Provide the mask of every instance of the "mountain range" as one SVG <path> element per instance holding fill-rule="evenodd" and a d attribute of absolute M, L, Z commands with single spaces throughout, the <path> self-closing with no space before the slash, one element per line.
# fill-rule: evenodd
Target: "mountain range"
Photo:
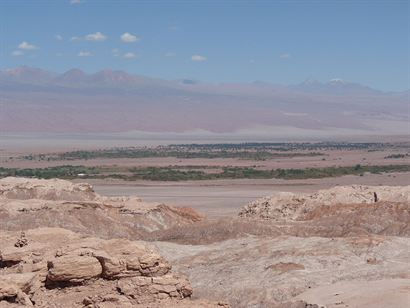
<path fill-rule="evenodd" d="M 93 74 L 88 74 L 79 69 L 72 69 L 62 74 L 58 74 L 37 68 L 25 66 L 0 71 L 0 132 L 43 132 L 66 133 L 109 132 L 143 131 L 148 132 L 181 132 L 204 131 L 216 133 L 229 133 L 249 131 L 272 132 L 295 130 L 300 131 L 355 134 L 408 134 L 409 125 L 409 91 L 399 92 L 384 92 L 359 84 L 336 79 L 324 83 L 310 79 L 300 84 L 285 86 L 262 82 L 244 83 L 208 83 L 190 79 L 172 80 L 165 80 L 129 74 L 123 71 L 106 69 Z"/>

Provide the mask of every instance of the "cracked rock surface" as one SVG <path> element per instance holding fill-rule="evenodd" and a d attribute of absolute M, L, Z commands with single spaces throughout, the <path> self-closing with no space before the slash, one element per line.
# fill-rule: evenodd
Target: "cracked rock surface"
<path fill-rule="evenodd" d="M 164 305 L 196 305 L 195 301 L 190 300 L 193 291 L 189 281 L 185 276 L 172 271 L 170 263 L 158 254 L 152 246 L 146 243 L 119 239 L 105 240 L 86 236 L 67 230 L 59 228 L 39 228 L 26 231 L 26 236 L 29 240 L 29 244 L 23 247 L 15 247 L 13 244 L 19 233 L 11 231 L 0 231 L 1 252 L 0 256 L 0 306 L 14 304 L 41 307 L 162 307 Z M 217 307 L 219 303 L 203 302 L 198 302 L 199 307 Z"/>

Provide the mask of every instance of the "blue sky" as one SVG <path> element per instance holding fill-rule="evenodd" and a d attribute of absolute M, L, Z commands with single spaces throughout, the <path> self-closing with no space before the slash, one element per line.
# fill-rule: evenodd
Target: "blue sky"
<path fill-rule="evenodd" d="M 309 78 L 325 81 L 336 78 L 362 83 L 383 90 L 403 90 L 409 88 L 410 53 L 409 32 L 409 1 L 380 0 L 358 1 L 186 1 L 57 0 L 2 0 L 0 4 L 0 68 L 28 65 L 61 72 L 74 67 L 93 72 L 106 68 L 119 69 L 133 73 L 168 79 L 188 78 L 216 82 L 224 81 L 245 82 L 258 80 L 283 84 L 295 84 Z"/>

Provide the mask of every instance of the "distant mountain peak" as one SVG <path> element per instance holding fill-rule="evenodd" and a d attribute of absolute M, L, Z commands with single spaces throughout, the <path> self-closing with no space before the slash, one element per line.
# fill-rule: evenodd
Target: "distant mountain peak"
<path fill-rule="evenodd" d="M 79 83 L 85 81 L 87 77 L 86 73 L 79 69 L 75 68 L 69 70 L 55 78 L 55 81 L 59 83 L 70 83 L 68 84 Z"/>
<path fill-rule="evenodd" d="M 91 76 L 92 80 L 99 82 L 114 83 L 129 83 L 134 81 L 135 79 L 133 76 L 123 71 L 119 70 L 104 69 L 96 73 Z"/>
<path fill-rule="evenodd" d="M 69 70 L 64 73 L 64 75 L 69 74 L 81 74 L 85 75 L 85 72 L 80 69 L 76 68 L 73 68 Z"/>
<path fill-rule="evenodd" d="M 334 95 L 372 95 L 381 94 L 382 92 L 371 88 L 367 86 L 352 82 L 346 81 L 342 79 L 338 78 L 334 78 L 324 83 L 314 79 L 308 78 L 303 82 L 297 85 L 289 86 L 289 88 L 299 91 L 309 93 L 323 94 Z"/>
<path fill-rule="evenodd" d="M 51 75 L 52 73 L 42 69 L 24 65 L 22 66 L 17 66 L 19 67 L 5 69 L 5 70 L 3 71 L 12 76 L 20 76 L 26 74 L 46 74 Z"/>
<path fill-rule="evenodd" d="M 55 75 L 54 73 L 38 68 L 23 65 L 18 67 L 6 69 L 1 71 L 2 75 L 14 80 L 18 80 L 22 82 L 37 83 L 41 82 L 45 82 L 51 80 Z"/>
<path fill-rule="evenodd" d="M 79 69 L 75 68 L 71 69 L 62 74 L 61 77 L 65 76 L 67 77 L 71 77 L 71 76 L 73 77 L 86 76 L 86 73 L 83 71 Z"/>

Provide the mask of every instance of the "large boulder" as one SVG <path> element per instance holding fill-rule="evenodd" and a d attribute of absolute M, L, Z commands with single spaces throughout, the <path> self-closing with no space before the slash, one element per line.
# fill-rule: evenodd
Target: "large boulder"
<path fill-rule="evenodd" d="M 99 261 L 95 258 L 90 256 L 85 256 L 68 255 L 60 257 L 48 261 L 48 271 L 47 280 L 54 282 L 80 282 L 94 278 L 99 277 L 102 273 L 102 267 Z"/>
<path fill-rule="evenodd" d="M 43 228 L 25 231 L 27 242 L 24 246 L 15 246 L 16 240 L 21 237 L 20 232 L 0 231 L 1 250 L 0 255 L 0 307 L 12 305 L 21 305 L 30 306 L 34 302 L 36 307 L 98 307 L 102 308 L 117 307 L 189 307 L 197 305 L 190 298 L 193 292 L 190 283 L 185 276 L 172 272 L 170 263 L 159 254 L 154 247 L 144 242 L 139 242 L 122 239 L 103 240 L 98 238 L 88 237 L 64 229 L 54 228 Z M 216 303 L 204 302 L 204 306 L 198 305 L 198 307 L 218 307 Z"/>

